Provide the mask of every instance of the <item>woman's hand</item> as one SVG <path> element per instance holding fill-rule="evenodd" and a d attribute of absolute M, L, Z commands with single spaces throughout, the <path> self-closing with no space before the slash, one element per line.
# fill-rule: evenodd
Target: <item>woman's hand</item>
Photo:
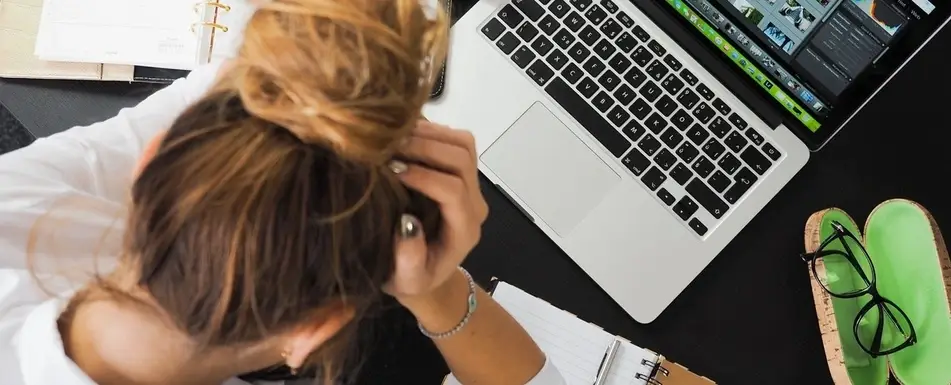
<path fill-rule="evenodd" d="M 440 239 L 427 245 L 419 220 L 411 215 L 404 215 L 397 233 L 395 274 L 384 288 L 386 292 L 405 304 L 419 300 L 426 301 L 431 295 L 436 294 L 457 274 L 459 266 L 481 238 L 481 227 L 488 215 L 488 207 L 479 188 L 477 165 L 477 152 L 473 135 L 466 131 L 457 130 L 421 120 L 412 136 L 403 147 L 400 155 L 408 159 L 410 163 L 394 161 L 390 167 L 407 186 L 429 197 L 439 205 L 443 222 Z"/>

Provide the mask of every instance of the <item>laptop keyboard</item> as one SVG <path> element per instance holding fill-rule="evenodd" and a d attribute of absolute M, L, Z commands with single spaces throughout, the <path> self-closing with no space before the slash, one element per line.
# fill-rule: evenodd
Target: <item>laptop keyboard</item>
<path fill-rule="evenodd" d="M 481 32 L 529 78 L 540 87 L 628 169 L 675 215 L 700 236 L 705 235 L 782 156 L 780 151 L 749 125 L 707 86 L 701 82 L 645 30 L 611 0 L 511 0 L 482 26 Z"/>

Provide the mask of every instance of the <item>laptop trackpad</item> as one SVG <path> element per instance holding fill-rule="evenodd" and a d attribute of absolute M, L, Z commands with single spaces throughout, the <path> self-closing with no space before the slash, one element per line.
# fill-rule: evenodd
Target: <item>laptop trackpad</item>
<path fill-rule="evenodd" d="M 620 177 L 541 103 L 536 102 L 494 143 L 485 152 L 480 158 L 520 199 L 560 236 L 567 237 L 571 231 L 604 197 L 620 181 Z"/>

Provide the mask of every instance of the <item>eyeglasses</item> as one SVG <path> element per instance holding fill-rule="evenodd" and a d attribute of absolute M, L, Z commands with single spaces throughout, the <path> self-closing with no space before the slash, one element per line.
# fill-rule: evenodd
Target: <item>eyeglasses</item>
<path fill-rule="evenodd" d="M 871 299 L 860 308 L 853 324 L 853 332 L 860 347 L 872 357 L 878 357 L 894 353 L 915 344 L 917 340 L 914 328 L 906 313 L 892 301 L 880 295 L 877 289 L 875 268 L 867 251 L 860 241 L 838 221 L 833 221 L 832 226 L 835 232 L 821 243 L 815 252 L 801 254 L 803 261 L 809 264 L 814 278 L 830 296 L 844 299 L 857 298 L 868 294 Z"/>

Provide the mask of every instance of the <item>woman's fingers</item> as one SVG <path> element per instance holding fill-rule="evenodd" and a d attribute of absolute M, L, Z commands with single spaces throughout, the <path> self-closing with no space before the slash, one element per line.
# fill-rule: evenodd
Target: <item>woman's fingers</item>
<path fill-rule="evenodd" d="M 443 241 L 450 244 L 459 240 L 457 234 L 467 232 L 469 225 L 466 220 L 470 216 L 468 204 L 468 198 L 469 192 L 465 182 L 459 176 L 442 172 L 421 165 L 409 164 L 405 170 L 397 176 L 409 187 L 427 196 L 438 204 L 444 222 Z"/>
<path fill-rule="evenodd" d="M 475 163 L 470 159 L 470 154 L 466 149 L 430 138 L 412 136 L 399 153 L 410 160 L 427 165 L 440 170 L 466 178 L 468 183 L 471 183 L 471 175 L 476 174 Z"/>
<path fill-rule="evenodd" d="M 426 121 L 420 121 L 412 134 L 416 136 L 431 139 L 450 144 L 466 149 L 470 153 L 470 158 L 474 163 L 477 159 L 477 153 L 474 136 L 468 131 L 452 129 L 446 126 L 440 125 Z"/>

